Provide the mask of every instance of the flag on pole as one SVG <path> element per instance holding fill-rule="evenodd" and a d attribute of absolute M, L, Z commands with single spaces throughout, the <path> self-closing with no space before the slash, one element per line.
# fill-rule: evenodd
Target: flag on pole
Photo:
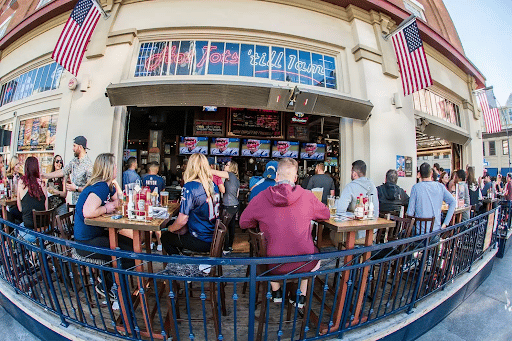
<path fill-rule="evenodd" d="M 480 106 L 482 110 L 487 133 L 493 133 L 500 132 L 502 129 L 499 113 L 499 109 L 495 107 L 496 108 L 491 108 L 488 101 L 488 89 L 483 90 L 485 91 L 480 91 L 476 93 Z M 491 94 L 493 99 L 495 97 Z"/>
<path fill-rule="evenodd" d="M 425 52 L 423 47 L 423 43 L 419 34 L 419 30 L 415 18 L 401 27 L 395 32 L 391 34 L 394 48 L 399 65 L 404 92 L 404 96 L 409 95 L 424 88 L 431 86 L 433 84 Z"/>
<path fill-rule="evenodd" d="M 84 54 L 92 34 L 101 15 L 101 12 L 94 0 L 79 0 L 66 23 L 57 43 L 52 55 L 53 59 L 71 73 L 76 76 L 78 72 Z"/>

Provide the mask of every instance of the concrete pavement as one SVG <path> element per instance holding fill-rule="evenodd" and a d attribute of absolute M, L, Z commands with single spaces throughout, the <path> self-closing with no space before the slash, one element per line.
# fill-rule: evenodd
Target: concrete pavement
<path fill-rule="evenodd" d="M 447 317 L 431 330 L 415 341 L 478 341 L 482 340 L 503 341 L 512 341 L 512 247 L 509 247 L 503 259 L 496 258 L 491 274 L 473 294 Z M 512 244 L 512 237 L 508 242 Z"/>
<path fill-rule="evenodd" d="M 5 331 L 0 333 L 0 341 L 40 341 L 40 339 L 36 337 L 26 329 L 19 323 L 0 305 L 0 330 Z"/>

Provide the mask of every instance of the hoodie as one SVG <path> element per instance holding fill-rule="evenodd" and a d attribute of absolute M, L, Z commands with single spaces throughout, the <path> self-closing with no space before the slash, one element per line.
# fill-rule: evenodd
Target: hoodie
<path fill-rule="evenodd" d="M 379 203 L 379 211 L 381 212 L 400 211 L 401 206 L 407 206 L 409 201 L 409 197 L 404 190 L 394 183 L 387 182 L 382 185 L 377 187 Z"/>
<path fill-rule="evenodd" d="M 374 216 L 377 217 L 379 216 L 378 194 L 375 186 L 371 180 L 365 177 L 361 177 L 354 180 L 345 186 L 336 205 L 337 213 L 353 212 L 355 208 L 357 197 L 361 194 L 368 197 L 372 196 L 372 198 L 374 205 Z"/>
<path fill-rule="evenodd" d="M 253 198 L 240 217 L 240 225 L 241 229 L 257 228 L 264 233 L 267 251 L 267 256 L 284 256 L 314 254 L 317 250 L 313 242 L 311 231 L 311 220 L 326 220 L 330 218 L 329 209 L 317 199 L 313 193 L 300 187 L 282 183 L 264 190 L 260 194 Z M 293 271 L 298 272 L 310 272 L 318 262 L 286 263 L 271 271 L 271 274 L 285 274 Z M 278 265 L 268 265 L 272 268 Z"/>

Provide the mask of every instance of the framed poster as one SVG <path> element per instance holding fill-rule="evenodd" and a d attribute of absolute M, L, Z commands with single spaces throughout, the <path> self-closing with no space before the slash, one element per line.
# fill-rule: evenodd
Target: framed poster
<path fill-rule="evenodd" d="M 54 149 L 56 130 L 58 115 L 49 115 L 21 120 L 19 125 L 17 149 L 18 152 L 37 151 L 48 151 Z"/>
<path fill-rule="evenodd" d="M 405 175 L 405 157 L 403 156 L 397 155 L 396 158 L 396 169 L 399 177 L 404 177 Z"/>
<path fill-rule="evenodd" d="M 224 136 L 224 121 L 198 120 L 194 120 L 194 135 L 201 136 L 217 136 L 221 137 Z"/>
<path fill-rule="evenodd" d="M 491 244 L 492 238 L 493 233 L 495 233 L 498 225 L 497 219 L 498 219 L 500 208 L 494 212 L 490 214 L 489 213 L 487 227 L 484 241 L 483 246 L 483 251 L 487 250 Z"/>
<path fill-rule="evenodd" d="M 412 172 L 413 167 L 412 162 L 412 157 L 405 156 L 405 176 L 408 177 L 412 177 L 413 175 L 413 170 Z"/>

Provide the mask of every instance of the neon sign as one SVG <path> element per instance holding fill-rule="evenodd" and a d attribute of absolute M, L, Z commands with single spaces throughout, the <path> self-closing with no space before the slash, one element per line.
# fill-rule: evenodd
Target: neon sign
<path fill-rule="evenodd" d="M 141 77 L 183 75 L 217 75 L 264 78 L 281 81 L 336 89 L 336 61 L 334 57 L 312 52 L 276 46 L 207 41 L 167 41 L 163 42 L 150 42 L 141 44 L 138 57 L 134 77 Z"/>

